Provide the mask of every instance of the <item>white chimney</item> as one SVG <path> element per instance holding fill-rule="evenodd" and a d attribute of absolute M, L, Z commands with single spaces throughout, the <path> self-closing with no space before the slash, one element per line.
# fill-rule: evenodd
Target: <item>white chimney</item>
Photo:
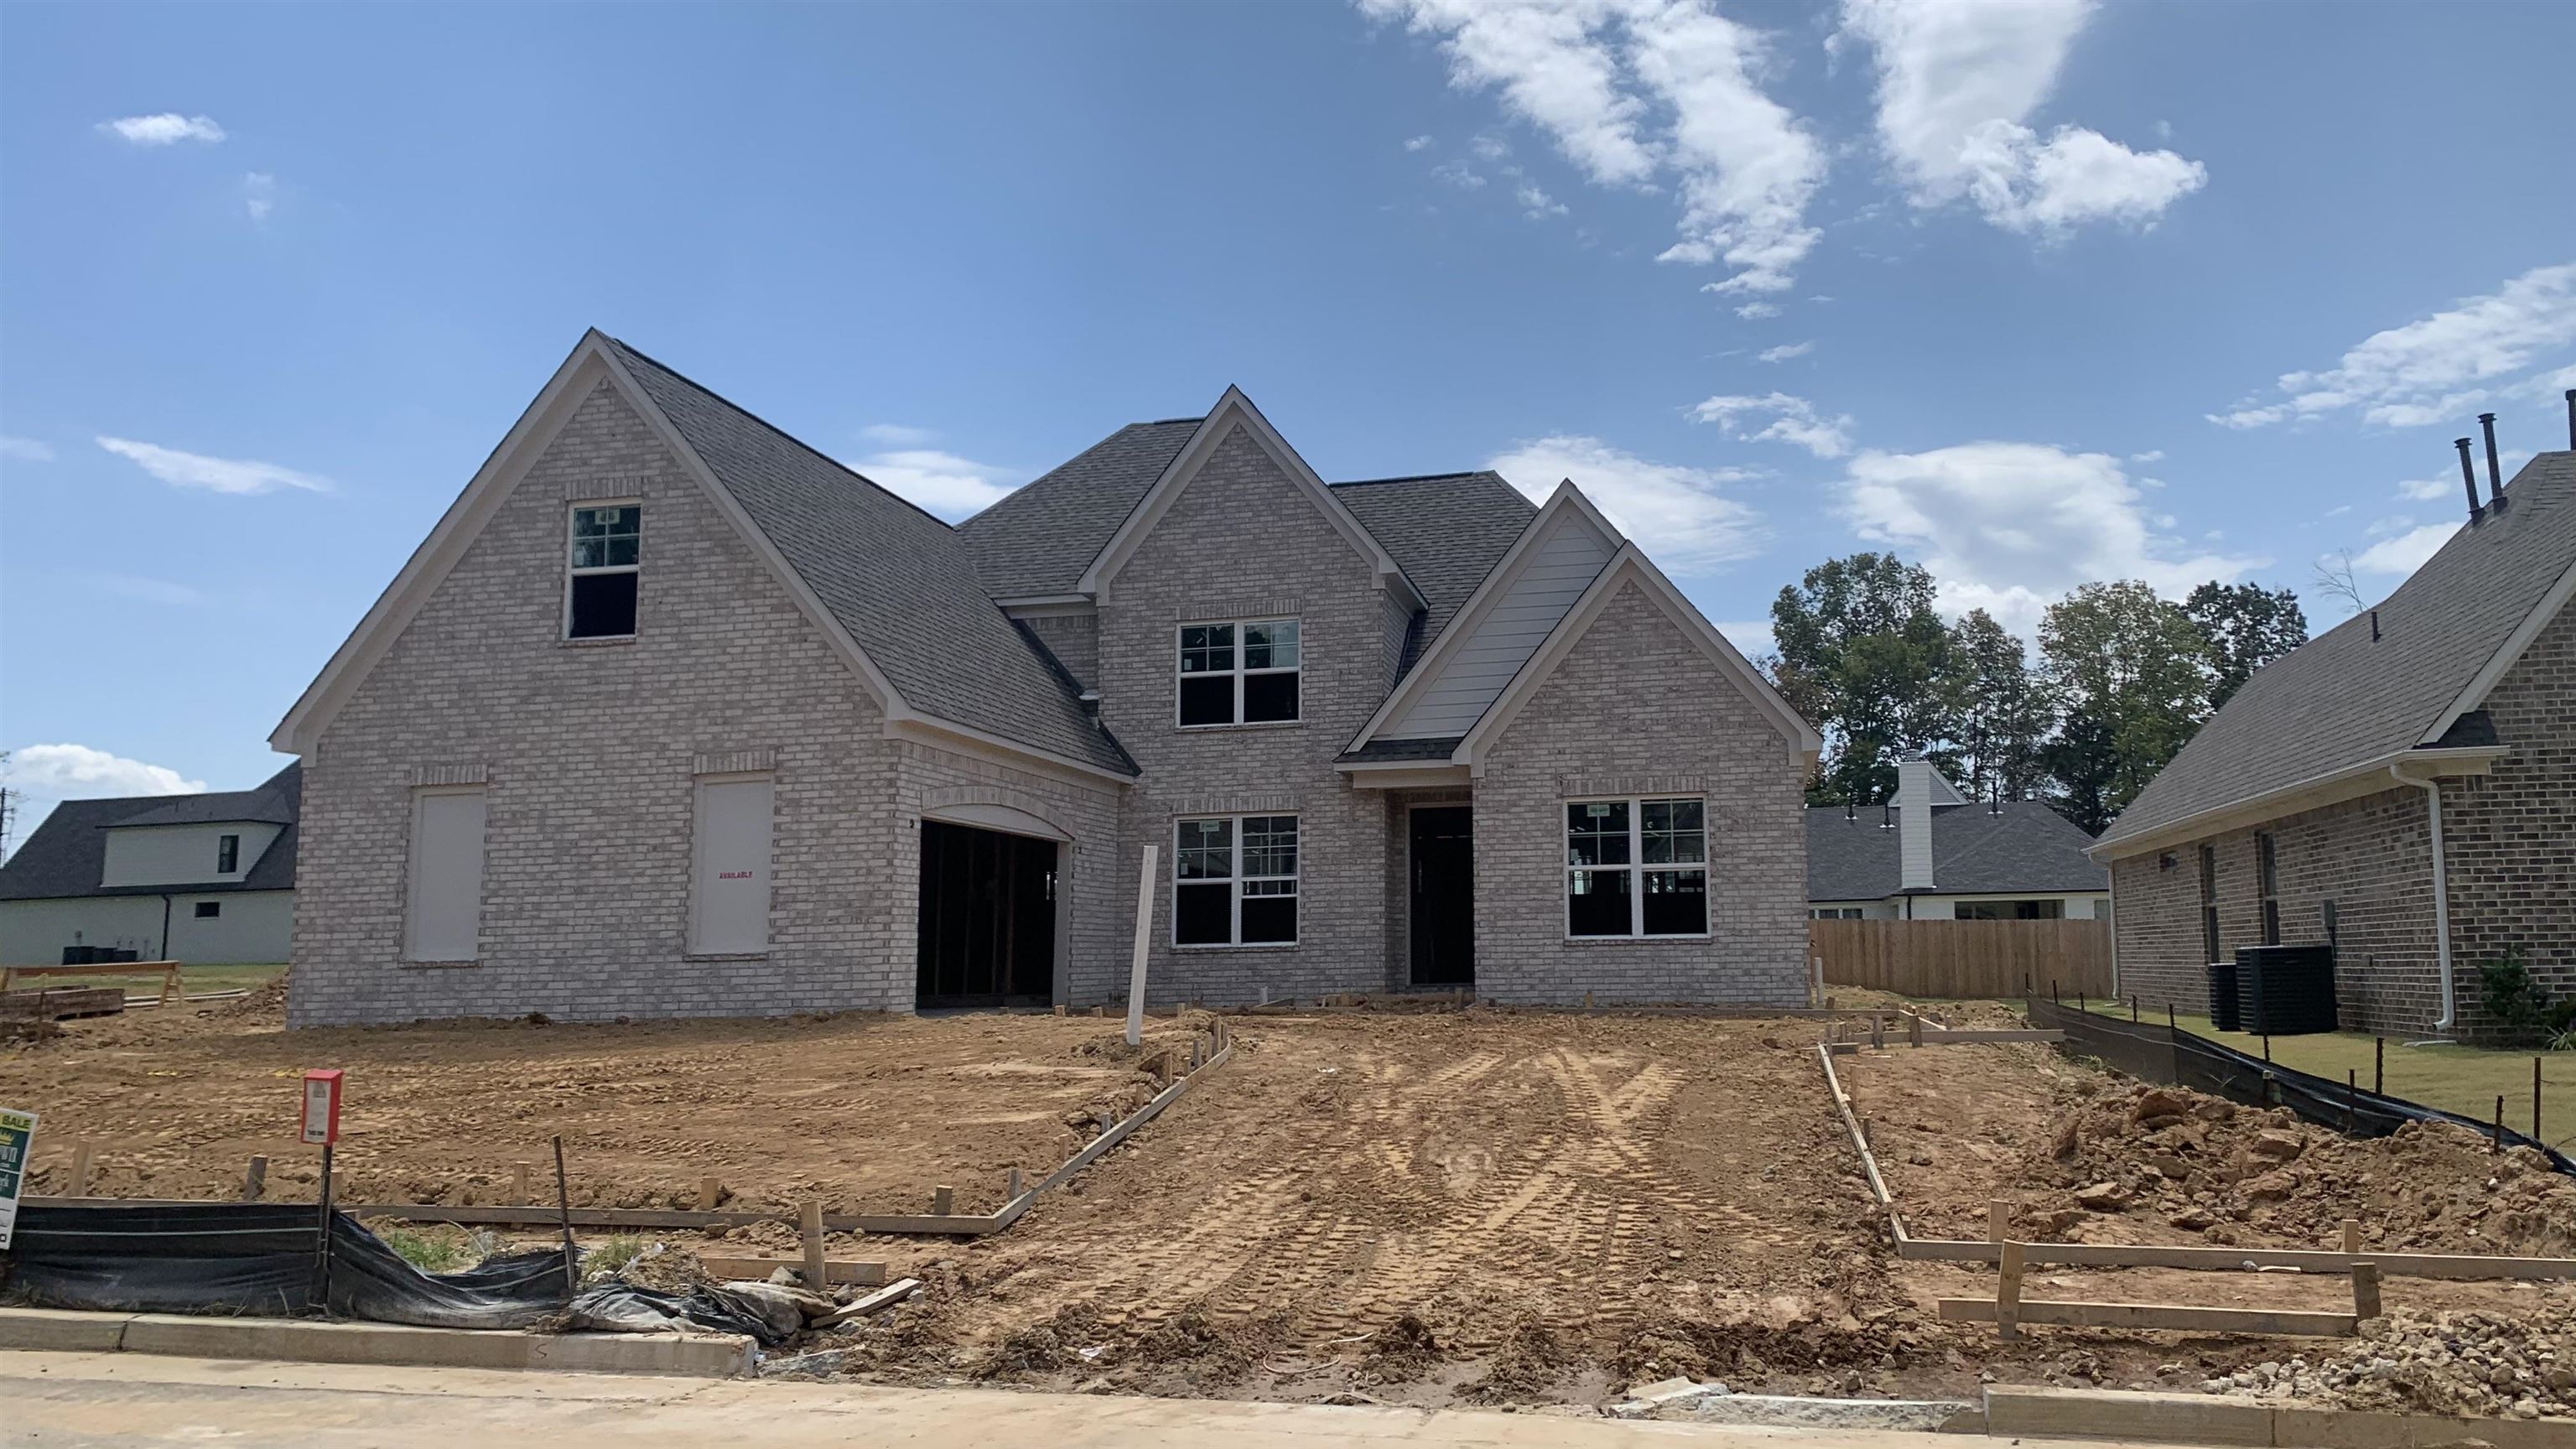
<path fill-rule="evenodd" d="M 1896 797 L 1900 843 L 1900 887 L 1907 891 L 1932 889 L 1935 883 L 1931 817 L 1938 773 L 1933 763 L 1919 755 L 1899 762 L 1899 786 Z"/>

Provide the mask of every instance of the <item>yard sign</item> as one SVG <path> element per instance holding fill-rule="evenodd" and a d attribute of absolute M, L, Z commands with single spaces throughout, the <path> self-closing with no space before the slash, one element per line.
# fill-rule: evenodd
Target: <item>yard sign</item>
<path fill-rule="evenodd" d="M 335 1142 L 339 1129 L 343 1072 L 337 1069 L 316 1069 L 305 1073 L 300 1139 L 305 1144 L 327 1146 Z"/>
<path fill-rule="evenodd" d="M 0 1108 L 0 1251 L 10 1247 L 24 1175 L 30 1158 L 32 1138 L 38 1119 L 36 1113 Z"/>

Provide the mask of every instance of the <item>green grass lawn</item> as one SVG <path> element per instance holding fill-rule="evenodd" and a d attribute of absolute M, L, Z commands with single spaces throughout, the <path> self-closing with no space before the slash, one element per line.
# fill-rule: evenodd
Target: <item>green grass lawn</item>
<path fill-rule="evenodd" d="M 2409 1047 L 2399 1037 L 2386 1038 L 2384 1093 L 2491 1122 L 2499 1094 L 2505 1098 L 2506 1126 L 2527 1133 L 2532 1127 L 2532 1061 L 2536 1054 L 2542 1062 L 2542 1139 L 2564 1150 L 2576 1141 L 2576 1052 L 2499 1051 L 2452 1045 Z M 2374 1038 L 2366 1033 L 2343 1033 L 2271 1037 L 2271 1059 L 2284 1066 L 2339 1082 L 2351 1071 L 2365 1090 L 2373 1085 Z M 2264 1052 L 2263 1037 L 2247 1033 L 2215 1031 L 2206 1015 L 2176 1014 L 2173 1022 L 2181 1029 L 2259 1058 Z M 2088 1002 L 2095 1013 L 2126 1020 L 2130 1012 L 2124 1004 Z M 2149 1011 L 2145 1017 L 2162 1021 L 2162 1011 Z"/>
<path fill-rule="evenodd" d="M 283 963 L 186 966 L 181 972 L 184 989 L 191 995 L 230 989 L 254 989 L 284 974 L 288 967 Z M 127 976 L 107 975 L 33 976 L 15 984 L 28 988 L 60 988 L 120 986 L 131 996 L 155 996 L 162 988 L 164 978 L 159 971 Z"/>

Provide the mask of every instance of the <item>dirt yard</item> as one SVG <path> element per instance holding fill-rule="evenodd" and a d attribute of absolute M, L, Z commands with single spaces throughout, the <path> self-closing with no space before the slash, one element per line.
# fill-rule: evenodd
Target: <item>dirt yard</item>
<path fill-rule="evenodd" d="M 2046 1329 L 2006 1345 L 1990 1329 L 1938 1322 L 1935 1299 L 1993 1295 L 1992 1269 L 1897 1260 L 1820 1076 L 1821 1021 L 1477 1012 L 1235 1017 L 1236 1054 L 1146 1129 L 996 1237 L 835 1241 L 835 1254 L 883 1259 L 927 1288 L 903 1307 L 815 1346 L 840 1351 L 832 1371 L 880 1379 L 1331 1402 L 1600 1404 L 1635 1383 L 1682 1373 L 1758 1392 L 1972 1398 L 1981 1380 L 2180 1389 L 2336 1347 L 2319 1341 Z M 701 1175 L 721 1177 L 731 1205 L 918 1212 L 942 1182 L 972 1211 L 997 1204 L 1008 1167 L 1047 1171 L 1088 1140 L 1095 1111 L 1130 1111 L 1151 1089 L 1108 1020 L 1046 1017 L 874 1018 L 580 1027 L 476 1024 L 284 1033 L 273 1001 L 73 1024 L 62 1038 L 0 1049 L 0 1100 L 45 1112 L 37 1190 L 57 1190 L 75 1134 L 97 1139 L 103 1191 L 130 1196 L 231 1195 L 249 1153 L 309 1199 L 309 1156 L 291 1140 L 296 1078 L 309 1065 L 348 1068 L 351 1194 L 379 1200 L 492 1201 L 555 1130 L 566 1134 L 577 1202 L 693 1208 Z M 2037 1045 L 1891 1046 L 1837 1058 L 1916 1235 L 1983 1237 L 1989 1200 L 2012 1203 L 2015 1230 L 2037 1239 L 2329 1246 L 2349 1211 L 2374 1247 L 2567 1253 L 2576 1186 L 2450 1138 L 2353 1144 L 2252 1111 L 2195 1115 L 2196 1098 L 2142 1110 L 2135 1086 Z M 2347 1281 L 2330 1276 L 2035 1269 L 2032 1297 L 2327 1308 L 2350 1302 Z M 2576 1321 L 2576 1286 L 2390 1281 L 2392 1313 L 2484 1312 L 2509 1323 Z M 770 1223 L 726 1232 L 728 1250 L 787 1248 L 793 1230 Z M 1205 1023 L 1154 1021 L 1163 1041 Z"/>
<path fill-rule="evenodd" d="M 546 1201 L 552 1201 L 551 1134 L 564 1136 L 572 1201 L 581 1206 L 697 1208 L 702 1178 L 720 1179 L 724 1208 L 787 1208 L 820 1197 L 829 1212 L 926 1213 L 934 1186 L 954 1185 L 959 1212 L 988 1212 L 1001 1202 L 1012 1165 L 1041 1177 L 1088 1141 L 1094 1112 L 1122 1115 L 1150 1094 L 1114 1020 L 1019 1015 L 930 1020 L 879 1016 L 578 1026 L 483 1022 L 286 1032 L 274 992 L 268 1000 L 68 1022 L 60 1038 L 0 1049 L 0 1102 L 42 1114 L 31 1191 L 67 1192 L 75 1138 L 94 1143 L 93 1193 L 127 1197 L 238 1197 L 250 1155 L 268 1156 L 271 1199 L 313 1201 L 319 1156 L 295 1140 L 302 1072 L 332 1066 L 348 1072 L 334 1197 L 349 1202 L 489 1203 L 507 1201 L 514 1162 L 533 1162 Z M 1155 1021 L 1157 1039 L 1173 1035 L 1173 1021 Z"/>

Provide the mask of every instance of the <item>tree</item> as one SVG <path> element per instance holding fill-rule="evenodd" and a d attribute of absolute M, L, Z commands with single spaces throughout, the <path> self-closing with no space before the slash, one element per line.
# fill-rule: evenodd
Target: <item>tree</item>
<path fill-rule="evenodd" d="M 1810 789 L 1810 803 L 1875 803 L 1894 792 L 1897 760 L 1911 751 L 1937 749 L 1949 736 L 1950 635 L 1933 606 L 1933 580 L 1928 571 L 1886 554 L 1864 552 L 1809 568 L 1798 586 L 1783 587 L 1771 610 L 1779 653 L 1773 676 L 1785 697 L 1827 736 L 1828 752 Z"/>
<path fill-rule="evenodd" d="M 1982 609 L 1973 609 L 1951 631 L 1950 709 L 1958 758 L 1973 796 L 2020 800 L 2033 793 L 2047 770 L 2041 753 L 2053 720 L 2044 693 L 2030 671 L 2024 645 Z"/>
<path fill-rule="evenodd" d="M 2066 717 L 2050 758 L 2053 772 L 2064 786 L 2071 819 L 2097 832 L 2185 745 L 2203 718 L 2213 672 L 2207 643 L 2191 616 L 2140 581 L 2084 584 L 2047 610 L 2040 631 L 2044 674 Z"/>
<path fill-rule="evenodd" d="M 2295 595 L 2290 589 L 2267 590 L 2254 583 L 2229 585 L 2210 580 L 2194 589 L 2182 606 L 2204 637 L 2212 673 L 2208 705 L 2214 713 L 2260 668 L 2303 644 L 2308 637 L 2307 621 Z"/>

